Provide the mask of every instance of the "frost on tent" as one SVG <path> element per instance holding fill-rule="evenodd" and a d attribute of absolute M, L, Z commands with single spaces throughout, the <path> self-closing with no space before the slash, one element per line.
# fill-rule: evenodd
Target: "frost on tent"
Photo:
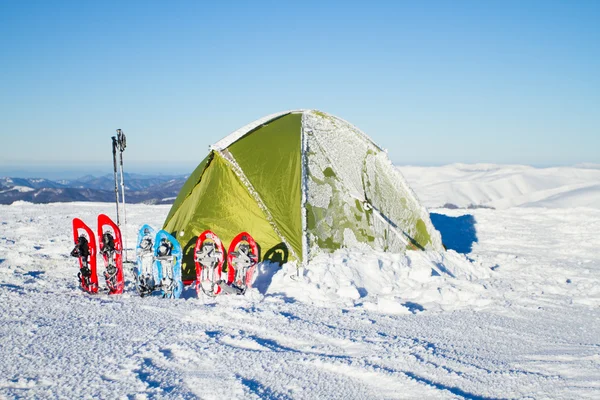
<path fill-rule="evenodd" d="M 430 222 L 427 211 L 419 205 L 415 195 L 404 181 L 399 172 L 391 163 L 385 153 L 369 154 L 365 161 L 364 172 L 366 177 L 364 187 L 367 200 L 376 207 L 382 216 L 404 236 L 409 243 L 409 248 L 433 249 L 439 249 L 441 242 L 440 238 L 431 236 L 429 232 L 434 232 L 435 230 Z"/>
<path fill-rule="evenodd" d="M 358 129 L 342 120 L 320 112 L 305 112 L 303 118 L 303 130 L 306 142 L 307 193 L 306 198 L 307 237 L 309 248 L 309 258 L 313 258 L 320 250 L 333 251 L 341 247 L 371 249 L 383 251 L 403 252 L 407 242 L 411 248 L 439 248 L 440 238 L 432 238 L 428 232 L 434 232 L 425 209 L 420 206 L 414 194 L 388 159 L 385 153 Z"/>

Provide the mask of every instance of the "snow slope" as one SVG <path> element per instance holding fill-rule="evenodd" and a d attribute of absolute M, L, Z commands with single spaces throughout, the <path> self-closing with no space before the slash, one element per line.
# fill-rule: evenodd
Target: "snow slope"
<path fill-rule="evenodd" d="M 483 205 L 502 209 L 517 206 L 528 206 L 553 208 L 574 207 L 589 207 L 600 209 L 600 169 L 590 165 L 574 167 L 537 168 L 519 165 L 504 165 L 482 164 L 467 165 L 463 164 L 454 164 L 438 167 L 426 167 L 404 166 L 398 167 L 426 207 L 441 207 L 448 203 L 461 207 L 472 205 Z"/>
<path fill-rule="evenodd" d="M 72 217 L 80 217 L 94 229 L 97 213 L 114 214 L 113 203 L 28 204 L 18 203 L 0 208 L 0 398 L 269 398 L 278 399 L 351 398 L 420 398 L 434 399 L 543 398 L 600 398 L 600 256 L 600 210 L 593 208 L 527 208 L 459 210 L 431 209 L 433 221 L 450 250 L 443 254 L 413 252 L 403 255 L 344 250 L 317 259 L 309 268 L 297 270 L 294 265 L 262 265 L 254 288 L 242 297 L 197 298 L 194 289 L 186 288 L 182 299 L 139 298 L 131 284 L 132 274 L 127 270 L 124 296 L 88 295 L 78 291 L 76 259 L 70 258 Z M 170 206 L 128 205 L 126 235 L 128 247 L 133 247 L 138 227 L 143 223 L 160 226 Z"/>

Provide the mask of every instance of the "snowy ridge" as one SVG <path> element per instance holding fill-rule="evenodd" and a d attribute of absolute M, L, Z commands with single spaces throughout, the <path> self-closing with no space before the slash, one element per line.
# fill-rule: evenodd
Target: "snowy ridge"
<path fill-rule="evenodd" d="M 0 193 L 8 192 L 9 191 L 26 192 L 30 192 L 36 190 L 34 189 L 29 187 L 23 186 L 12 186 L 12 187 L 2 190 L 0 190 Z"/>
<path fill-rule="evenodd" d="M 513 207 L 547 207 L 552 208 L 575 207 L 588 207 L 600 209 L 600 170 L 595 168 L 569 167 L 537 168 L 527 166 L 482 164 L 469 165 L 461 164 L 454 164 L 440 167 L 426 167 L 404 166 L 398 167 L 423 202 L 428 207 L 440 207 L 448 203 L 461 207 L 472 205 L 482 205 L 502 209 Z"/>
<path fill-rule="evenodd" d="M 588 184 L 574 185 L 565 190 L 562 188 L 544 192 L 540 200 L 531 200 L 521 206 L 527 207 L 565 208 L 574 207 L 581 207 L 600 208 L 600 183 L 598 184 Z"/>
<path fill-rule="evenodd" d="M 600 169 L 600 164 L 594 163 L 579 163 L 581 164 L 577 164 L 573 167 L 579 168 L 588 169 Z"/>

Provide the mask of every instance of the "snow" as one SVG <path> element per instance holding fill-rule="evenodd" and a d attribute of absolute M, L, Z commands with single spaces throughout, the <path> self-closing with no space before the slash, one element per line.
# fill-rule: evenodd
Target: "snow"
<path fill-rule="evenodd" d="M 438 399 L 473 398 L 600 398 L 600 253 L 600 207 L 577 207 L 594 199 L 593 179 L 574 167 L 554 168 L 555 180 L 533 168 L 518 166 L 450 166 L 420 170 L 421 182 L 415 185 L 404 167 L 400 168 L 423 202 L 431 201 L 427 191 L 436 186 L 442 191 L 434 201 L 450 202 L 452 181 L 467 183 L 466 175 L 474 178 L 470 187 L 462 186 L 466 201 L 477 203 L 486 196 L 524 206 L 466 210 L 431 209 L 432 219 L 449 250 L 442 254 L 433 252 L 381 253 L 368 250 L 342 250 L 330 255 L 320 255 L 304 270 L 293 265 L 262 264 L 253 288 L 245 296 L 197 297 L 193 289 L 186 288 L 182 299 L 140 298 L 132 286 L 132 271 L 126 270 L 127 289 L 123 296 L 88 295 L 78 290 L 76 260 L 67 256 L 72 248 L 71 223 L 78 216 L 95 229 L 98 213 L 114 214 L 114 203 L 30 204 L 22 201 L 0 209 L 0 398 L 283 398 L 415 398 Z M 132 260 L 137 229 L 145 222 L 159 228 L 171 206 L 136 204 L 127 207 L 128 258 Z M 567 190 L 533 201 L 533 187 L 541 191 L 564 187 L 564 177 L 580 175 L 580 190 Z M 501 176 L 511 185 L 494 182 Z M 519 181 L 522 191 L 512 191 Z"/>
<path fill-rule="evenodd" d="M 2 193 L 10 191 L 27 192 L 34 191 L 35 189 L 25 186 L 13 186 L 9 188 L 1 191 L 0 192 L 1 193 Z"/>
<path fill-rule="evenodd" d="M 600 209 L 600 169 L 589 164 L 573 167 L 537 168 L 519 165 L 505 166 L 489 164 L 454 164 L 440 167 L 426 167 L 404 166 L 398 167 L 409 183 L 419 196 L 426 207 L 441 207 L 448 203 L 461 207 L 466 207 L 472 204 L 504 209 L 516 206 L 527 206 L 556 208 L 573 207 L 588 207 Z"/>

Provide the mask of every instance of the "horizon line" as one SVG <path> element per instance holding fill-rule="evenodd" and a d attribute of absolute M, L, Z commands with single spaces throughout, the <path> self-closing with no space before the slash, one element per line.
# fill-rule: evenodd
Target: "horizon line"
<path fill-rule="evenodd" d="M 76 180 L 88 176 L 99 177 L 113 174 L 112 165 L 108 166 L 95 164 L 61 165 L 36 164 L 20 165 L 0 164 L 0 178 L 35 179 L 41 179 L 58 180 L 63 179 Z M 481 162 L 473 163 L 457 162 L 436 164 L 432 163 L 401 163 L 391 162 L 395 167 L 411 167 L 438 168 L 457 165 L 472 166 L 524 167 L 541 169 L 552 168 L 567 168 L 600 169 L 600 163 L 587 162 L 572 164 L 538 164 L 500 163 Z M 172 176 L 189 175 L 196 167 L 192 164 L 183 165 L 155 164 L 132 164 L 130 171 L 125 170 L 124 174 L 133 174 L 145 176 Z M 146 166 L 146 170 L 139 169 Z"/>

